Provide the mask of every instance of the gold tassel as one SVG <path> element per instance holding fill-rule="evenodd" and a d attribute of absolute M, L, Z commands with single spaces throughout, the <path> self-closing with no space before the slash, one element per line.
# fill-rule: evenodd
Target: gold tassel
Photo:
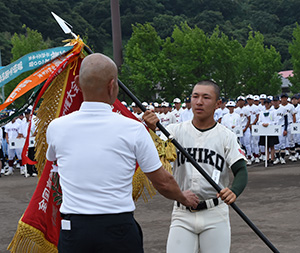
<path fill-rule="evenodd" d="M 37 167 L 39 177 L 41 176 L 46 160 L 46 153 L 48 146 L 46 140 L 46 131 L 49 124 L 52 120 L 59 116 L 60 106 L 64 92 L 63 91 L 67 76 L 70 66 L 68 66 L 61 74 L 57 76 L 50 86 L 46 91 L 42 97 L 42 102 L 39 108 L 37 115 L 37 134 L 35 138 L 36 147 L 35 148 L 36 153 L 35 154 L 35 159 L 37 162 L 36 168 Z"/>
<path fill-rule="evenodd" d="M 12 240 L 7 249 L 8 250 L 9 250 L 13 253 L 33 252 L 42 253 L 56 253 L 58 252 L 56 246 L 48 241 L 44 236 L 44 234 L 39 230 L 21 221 L 21 217 L 18 224 L 18 228 Z"/>

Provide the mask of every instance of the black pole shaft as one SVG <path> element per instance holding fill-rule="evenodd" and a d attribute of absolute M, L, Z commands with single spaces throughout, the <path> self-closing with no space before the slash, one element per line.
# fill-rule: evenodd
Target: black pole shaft
<path fill-rule="evenodd" d="M 167 138 L 171 138 L 172 142 L 175 146 L 187 159 L 202 175 L 213 187 L 218 193 L 222 190 L 202 168 L 178 142 L 170 136 L 170 134 L 158 121 L 157 126 L 160 130 Z M 235 203 L 232 203 L 231 206 L 239 215 L 250 227 L 262 240 L 274 253 L 280 253 L 279 251 L 257 227 L 251 221 L 238 207 Z M 138 107 L 145 113 L 146 109 L 134 94 L 118 79 L 118 84 L 121 89 L 135 102 Z M 87 53 L 92 54 L 93 53 L 91 49 L 90 49 L 86 46 L 84 46 L 84 50 L 85 49 Z"/>

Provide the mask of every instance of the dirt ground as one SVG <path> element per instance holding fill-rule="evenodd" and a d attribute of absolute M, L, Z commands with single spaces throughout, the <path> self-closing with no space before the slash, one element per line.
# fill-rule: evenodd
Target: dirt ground
<path fill-rule="evenodd" d="M 300 252 L 300 162 L 295 163 L 289 162 L 285 165 L 279 165 L 265 169 L 262 164 L 254 165 L 248 167 L 249 175 L 249 181 L 247 187 L 236 203 L 237 205 L 268 239 L 280 252 L 289 253 Z M 6 249 L 13 236 L 17 226 L 18 221 L 26 208 L 34 191 L 37 182 L 37 178 L 25 178 L 16 172 L 14 175 L 0 178 L 0 192 L 1 196 L 0 213 L 0 253 L 8 252 Z M 173 202 L 165 199 L 158 194 L 146 203 L 140 198 L 137 203 L 137 208 L 135 212 L 135 217 L 142 227 L 144 235 L 144 245 L 145 253 L 164 253 L 168 232 Z M 258 236 L 248 226 L 235 211 L 231 207 L 230 212 L 232 232 L 232 238 L 231 253 L 263 253 L 272 252 Z"/>

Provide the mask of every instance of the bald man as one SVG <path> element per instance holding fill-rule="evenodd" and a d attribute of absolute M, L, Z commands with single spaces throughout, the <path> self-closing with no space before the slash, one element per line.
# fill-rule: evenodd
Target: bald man
<path fill-rule="evenodd" d="M 62 223 L 58 247 L 59 253 L 70 252 L 120 252 L 128 253 L 143 252 L 142 231 L 132 215 L 135 207 L 132 197 L 132 179 L 135 169 L 136 162 L 138 162 L 142 170 L 161 194 L 167 198 L 176 200 L 186 206 L 196 207 L 199 201 L 198 197 L 190 191 L 181 191 L 172 176 L 163 168 L 154 145 L 149 134 L 143 124 L 113 112 L 111 107 L 118 95 L 117 67 L 111 59 L 101 54 L 94 54 L 85 58 L 82 63 L 79 75 L 75 79 L 77 85 L 81 88 L 84 101 L 81 106 L 80 110 L 54 120 L 49 125 L 47 132 L 47 139 L 48 145 L 47 160 L 57 162 L 62 192 L 62 204 L 60 208 Z"/>

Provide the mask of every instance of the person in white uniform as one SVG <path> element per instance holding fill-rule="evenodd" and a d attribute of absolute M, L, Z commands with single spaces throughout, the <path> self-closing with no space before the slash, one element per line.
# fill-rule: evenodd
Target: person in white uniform
<path fill-rule="evenodd" d="M 182 112 L 180 116 L 180 120 L 179 120 L 180 122 L 189 121 L 193 119 L 193 111 L 191 107 L 191 98 L 190 96 L 185 99 L 185 101 L 186 109 Z"/>
<path fill-rule="evenodd" d="M 274 110 L 271 109 L 271 100 L 269 99 L 265 99 L 264 103 L 265 107 L 265 109 L 261 111 L 259 116 L 258 125 L 263 125 L 261 126 L 267 127 L 270 125 L 274 125 L 275 123 L 275 117 Z M 278 136 L 267 136 L 267 148 L 266 157 L 268 166 L 272 166 L 274 161 L 275 153 L 275 151 L 274 146 L 279 143 L 279 141 Z M 265 148 L 266 145 L 265 140 L 265 136 L 260 136 L 259 144 Z M 271 159 L 269 159 L 269 151 L 271 155 Z"/>
<path fill-rule="evenodd" d="M 236 105 L 234 101 L 228 101 L 226 104 L 226 108 L 228 108 L 229 112 L 230 113 L 226 114 L 222 117 L 221 124 L 223 125 L 232 131 L 234 130 L 234 128 L 241 126 L 241 118 L 239 114 L 235 113 L 235 111 L 234 110 Z"/>
<path fill-rule="evenodd" d="M 215 181 L 222 189 L 218 195 L 214 189 L 199 172 L 181 153 L 177 152 L 177 159 L 173 168 L 174 176 L 176 180 L 182 189 L 190 189 L 197 194 L 201 201 L 196 209 L 189 209 L 176 202 L 174 204 L 170 229 L 167 244 L 167 253 L 197 252 L 206 253 L 229 253 L 231 237 L 228 204 L 233 203 L 246 186 L 247 182 L 247 176 L 246 159 L 237 140 L 236 135 L 225 127 L 214 120 L 214 112 L 220 102 L 219 97 L 220 90 L 218 86 L 210 80 L 206 80 L 200 82 L 195 85 L 192 93 L 192 107 L 194 116 L 192 121 L 187 121 L 177 124 L 168 125 L 167 130 Z M 155 125 L 158 120 L 154 113 L 149 112 L 145 112 L 144 119 L 147 124 L 151 129 L 155 129 Z M 231 187 L 229 187 L 229 174 L 231 169 L 233 171 L 234 177 Z"/>
<path fill-rule="evenodd" d="M 235 112 L 240 115 L 241 120 L 241 124 L 243 131 L 243 135 L 244 136 L 240 137 L 240 142 L 246 151 L 247 159 L 248 157 L 247 164 L 247 165 L 251 165 L 252 164 L 251 157 L 252 152 L 251 151 L 251 144 L 250 139 L 251 141 L 250 122 L 250 113 L 245 105 L 245 97 L 241 96 L 240 95 L 237 99 L 237 107 L 235 108 Z"/>
<path fill-rule="evenodd" d="M 250 131 L 252 131 L 252 125 L 256 125 L 259 115 L 259 111 L 258 107 L 254 104 L 254 96 L 250 94 L 246 97 L 248 104 L 246 107 L 249 112 L 250 116 Z M 252 156 L 256 164 L 260 162 L 259 157 L 259 143 L 258 145 L 259 140 L 259 136 L 253 136 L 251 133 L 251 137 L 249 141 L 251 146 Z"/>
<path fill-rule="evenodd" d="M 117 98 L 119 89 L 117 79 L 117 67 L 111 59 L 101 54 L 91 54 L 84 59 L 81 66 L 79 76 L 74 77 L 76 84 L 80 86 L 83 94 L 83 101 L 80 110 L 53 120 L 49 125 L 46 133 L 47 137 L 48 148 L 46 156 L 49 161 L 56 161 L 62 190 L 62 203 L 60 210 L 63 219 L 58 246 L 58 252 L 103 252 L 138 253 L 143 252 L 143 246 L 141 230 L 134 219 L 133 214 L 135 207 L 132 197 L 132 180 L 137 162 L 157 190 L 166 197 L 178 201 L 187 206 L 194 207 L 199 203 L 198 197 L 190 191 L 182 192 L 173 177 L 163 168 L 152 140 L 144 125 L 137 121 L 113 112 L 111 106 Z"/>
<path fill-rule="evenodd" d="M 180 116 L 183 111 L 183 109 L 181 107 L 181 100 L 179 98 L 175 98 L 173 101 L 175 109 L 174 107 L 174 109 L 171 113 L 175 118 L 176 119 L 176 123 L 180 122 Z"/>
<path fill-rule="evenodd" d="M 25 171 L 25 169 L 23 165 L 22 164 L 22 158 L 21 156 L 22 152 L 22 148 L 18 148 L 14 149 L 10 144 L 12 144 L 11 142 L 19 137 L 19 134 L 21 130 L 20 125 L 17 120 L 17 117 L 14 117 L 11 122 L 8 123 L 5 127 L 6 136 L 6 140 L 9 146 L 8 147 L 8 165 L 9 165 L 8 169 L 5 173 L 4 175 L 8 176 L 13 174 L 13 165 L 15 156 L 17 156 L 19 165 L 20 165 L 20 174 L 24 175 Z"/>

